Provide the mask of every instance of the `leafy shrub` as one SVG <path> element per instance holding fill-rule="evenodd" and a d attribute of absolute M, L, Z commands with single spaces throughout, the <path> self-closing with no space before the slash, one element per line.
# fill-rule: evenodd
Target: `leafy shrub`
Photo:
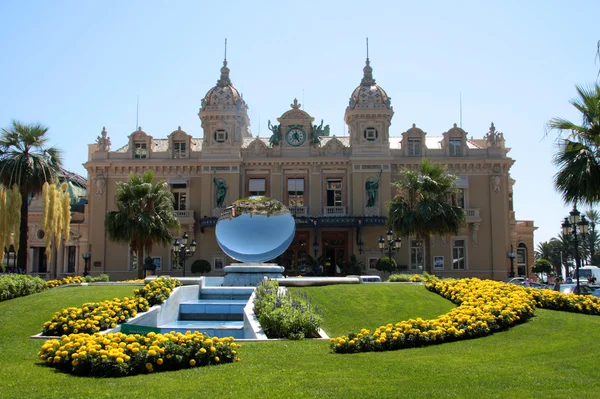
<path fill-rule="evenodd" d="M 207 273 L 211 271 L 211 263 L 203 259 L 201 260 L 197 260 L 192 263 L 191 267 L 191 271 L 193 274 L 200 273 L 200 274 Z"/>
<path fill-rule="evenodd" d="M 56 336 L 75 333 L 93 333 L 113 328 L 142 312 L 146 311 L 153 305 L 162 303 L 167 299 L 174 288 L 182 284 L 178 279 L 169 279 L 161 277 L 150 282 L 141 289 L 134 290 L 134 298 L 115 299 L 96 303 L 84 303 L 81 308 L 73 307 L 67 308 L 55 313 L 50 321 L 45 322 L 42 331 L 42 335 L 49 336 Z"/>
<path fill-rule="evenodd" d="M 0 301 L 7 300 L 36 293 L 41 292 L 47 288 L 46 282 L 40 278 L 27 275 L 15 274 L 8 274 L 6 275 L 0 276 Z"/>
<path fill-rule="evenodd" d="M 146 336 L 137 334 L 129 335 L 118 333 L 102 335 L 74 334 L 62 336 L 60 340 L 55 339 L 46 341 L 37 356 L 47 365 L 72 374 L 99 377 L 116 377 L 161 371 L 171 370 L 239 361 L 236 349 L 242 346 L 233 342 L 234 338 L 211 338 L 199 332 L 192 333 L 186 332 L 185 334 L 177 333 L 160 334 L 150 333 Z"/>
<path fill-rule="evenodd" d="M 400 274 L 396 273 L 389 276 L 389 277 L 386 282 L 408 282 L 412 281 L 411 278 L 415 275 L 413 274 Z"/>
<path fill-rule="evenodd" d="M 292 296 L 288 293 L 279 293 L 279 285 L 277 281 L 262 281 L 256 289 L 256 297 L 254 303 L 254 311 L 266 335 L 270 338 L 285 338 L 297 340 L 317 336 L 322 321 L 322 317 L 319 313 L 318 308 L 312 306 L 307 296 Z"/>
<path fill-rule="evenodd" d="M 532 267 L 532 272 L 538 274 L 544 273 L 546 274 L 550 274 L 552 273 L 554 269 L 552 265 L 548 260 L 544 259 L 539 259 L 534 262 L 534 263 Z"/>
<path fill-rule="evenodd" d="M 386 257 L 381 257 L 383 258 L 379 258 L 375 266 L 376 270 L 391 273 L 397 270 L 397 265 L 396 261 L 392 258 Z"/>

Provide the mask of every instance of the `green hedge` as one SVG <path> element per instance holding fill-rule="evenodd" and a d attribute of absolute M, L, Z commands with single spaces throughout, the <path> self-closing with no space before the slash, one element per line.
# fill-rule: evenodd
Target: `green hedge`
<path fill-rule="evenodd" d="M 312 306 L 307 296 L 293 296 L 288 293 L 279 293 L 279 285 L 277 281 L 262 281 L 256 289 L 256 296 L 254 304 L 254 310 L 265 333 L 270 338 L 285 338 L 299 340 L 318 336 L 318 332 L 322 321 L 322 317 L 319 313 L 318 308 Z"/>
<path fill-rule="evenodd" d="M 387 280 L 387 282 L 410 282 L 412 277 L 415 275 L 413 274 L 392 274 Z"/>
<path fill-rule="evenodd" d="M 40 292 L 48 288 L 46 282 L 40 278 L 27 275 L 15 274 L 9 274 L 0 276 L 0 301 L 7 300 Z"/>

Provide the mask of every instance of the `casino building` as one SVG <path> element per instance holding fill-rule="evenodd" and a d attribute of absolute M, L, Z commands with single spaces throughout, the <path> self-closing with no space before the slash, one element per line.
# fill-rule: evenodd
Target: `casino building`
<path fill-rule="evenodd" d="M 445 276 L 503 279 L 508 277 L 511 264 L 508 253 L 515 252 L 514 269 L 517 275 L 528 275 L 533 262 L 533 221 L 516 221 L 513 206 L 513 180 L 510 176 L 511 160 L 503 136 L 492 124 L 481 138 L 469 139 L 466 132 L 455 124 L 437 136 L 431 136 L 415 124 L 391 131 L 390 126 L 394 113 L 390 98 L 374 77 L 368 58 L 359 85 L 352 91 L 345 112 L 348 136 L 335 136 L 294 99 L 273 124 L 269 120 L 270 137 L 255 137 L 250 133 L 247 104 L 230 80 L 230 70 L 225 59 L 217 84 L 205 94 L 198 114 L 204 134 L 202 138 L 194 138 L 179 127 L 164 138 L 156 138 L 141 128 L 130 134 L 128 144 L 112 151 L 106 128 L 88 150 L 88 160 L 84 165 L 88 174 L 88 202 L 85 214 L 89 234 L 86 251 L 91 252 L 91 271 L 93 275 L 107 273 L 114 279 L 134 278 L 142 262 L 130 256 L 128 247 L 113 242 L 106 236 L 103 225 L 105 212 L 115 208 L 116 182 L 127 180 L 130 172 L 139 173 L 152 168 L 156 178 L 166 181 L 175 198 L 175 209 L 181 223 L 181 231 L 197 242 L 196 252 L 186 263 L 185 274 L 191 275 L 190 267 L 193 260 L 206 259 L 212 266 L 211 275 L 223 274 L 222 267 L 235 262 L 222 252 L 215 239 L 215 222 L 225 207 L 241 197 L 263 195 L 275 198 L 288 206 L 296 221 L 296 235 L 289 249 L 274 261 L 285 267 L 288 274 L 310 274 L 319 271 L 326 275 L 344 274 L 354 255 L 364 274 L 380 274 L 373 266 L 382 254 L 378 246 L 379 237 L 385 236 L 386 203 L 395 195 L 391 183 L 401 178 L 403 168 L 418 168 L 423 157 L 445 166 L 458 177 L 454 201 L 465 209 L 468 222 L 458 236 L 432 236 L 433 273 Z M 394 257 L 404 272 L 423 272 L 423 243 L 414 237 L 402 237 L 402 246 Z M 180 277 L 185 272 L 173 258 L 171 248 L 155 247 L 150 255 L 157 266 L 157 273 Z"/>

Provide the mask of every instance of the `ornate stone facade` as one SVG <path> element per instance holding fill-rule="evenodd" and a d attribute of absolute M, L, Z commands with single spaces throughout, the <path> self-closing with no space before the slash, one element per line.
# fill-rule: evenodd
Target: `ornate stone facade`
<path fill-rule="evenodd" d="M 130 172 L 140 173 L 148 169 L 154 170 L 157 179 L 165 179 L 176 197 L 176 210 L 184 230 L 196 240 L 198 249 L 187 267 L 196 259 L 207 259 L 213 266 L 212 274 L 222 274 L 222 266 L 233 263 L 219 248 L 214 235 L 216 218 L 224 206 L 247 195 L 262 194 L 278 199 L 289 207 L 297 222 L 296 238 L 286 253 L 276 260 L 286 267 L 287 274 L 311 273 L 310 258 L 320 258 L 324 274 L 332 275 L 344 272 L 352 254 L 365 265 L 362 274 L 377 274 L 370 266 L 381 254 L 377 246 L 378 238 L 385 234 L 386 205 L 395 194 L 392 182 L 401 179 L 403 168 L 418 169 L 424 155 L 458 176 L 456 202 L 467 212 L 467 224 L 459 236 L 432 237 L 432 258 L 436 257 L 438 268 L 432 271 L 441 276 L 473 276 L 483 278 L 503 279 L 507 277 L 510 263 L 507 253 L 519 244 L 527 245 L 529 253 L 533 254 L 533 221 L 515 221 L 512 205 L 513 182 L 510 178 L 510 169 L 514 161 L 508 157 L 503 134 L 497 132 L 493 124 L 481 139 L 468 139 L 467 132 L 455 124 L 437 136 L 429 134 L 414 124 L 405 131 L 390 129 L 394 113 L 389 95 L 373 79 L 373 70 L 367 58 L 360 84 L 352 91 L 344 116 L 349 136 L 336 135 L 309 113 L 294 99 L 273 125 L 270 120 L 271 137 L 253 137 L 249 129 L 248 106 L 232 83 L 226 59 L 216 86 L 210 89 L 202 100 L 199 115 L 204 134 L 202 138 L 193 138 L 179 128 L 163 139 L 155 139 L 140 129 L 130 135 L 128 146 L 110 152 L 103 135 L 90 147 L 88 160 L 85 165 L 96 192 L 89 199 L 89 231 L 92 256 L 92 273 L 107 272 L 114 279 L 133 277 L 137 266 L 126 247 L 112 242 L 104 235 L 103 215 L 114 207 L 116 183 L 125 180 Z M 395 259 L 408 272 L 423 272 L 423 244 L 413 237 L 403 237 L 403 244 Z M 170 248 L 155 248 L 151 254 L 160 265 L 157 274 L 179 275 L 183 271 L 171 261 Z"/>

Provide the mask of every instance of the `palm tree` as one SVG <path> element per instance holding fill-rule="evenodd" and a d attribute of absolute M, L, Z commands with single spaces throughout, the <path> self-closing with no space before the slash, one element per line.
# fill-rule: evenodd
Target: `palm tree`
<path fill-rule="evenodd" d="M 598 246 L 599 240 L 598 234 L 595 229 L 596 225 L 600 222 L 600 213 L 591 207 L 590 209 L 585 212 L 586 217 L 590 223 L 590 229 L 588 232 L 588 240 L 587 244 L 589 248 L 590 256 L 590 264 L 596 264 L 595 260 L 596 248 Z"/>
<path fill-rule="evenodd" d="M 167 185 L 163 180 L 153 185 L 154 173 L 149 169 L 141 177 L 131 173 L 129 181 L 117 183 L 116 198 L 117 210 L 107 212 L 105 216 L 105 229 L 111 240 L 129 245 L 130 253 L 137 255 L 138 263 L 138 278 L 142 278 L 144 273 L 141 265 L 144 253 L 151 254 L 153 244 L 159 244 L 165 246 L 171 246 L 173 239 L 172 229 L 179 230 L 180 224 L 173 207 L 174 201 L 173 194 L 166 189 Z"/>
<path fill-rule="evenodd" d="M 0 183 L 7 187 L 11 187 L 16 184 L 19 188 L 22 200 L 21 207 L 21 221 L 19 235 L 19 247 L 17 257 L 17 265 L 19 269 L 27 270 L 28 230 L 28 209 L 30 196 L 41 193 L 43 184 L 47 182 L 52 183 L 61 169 L 62 159 L 60 150 L 52 147 L 47 147 L 48 141 L 46 134 L 49 128 L 38 123 L 26 124 L 13 120 L 11 125 L 0 132 Z"/>
<path fill-rule="evenodd" d="M 581 113 L 582 119 L 581 126 L 564 118 L 554 118 L 547 122 L 547 128 L 566 135 L 554 156 L 553 162 L 558 166 L 559 170 L 554 179 L 557 190 L 562 193 L 562 197 L 566 203 L 576 203 L 580 201 L 591 204 L 600 201 L 600 161 L 597 154 L 600 150 L 600 87 L 597 83 L 594 87 L 587 88 L 576 86 L 579 97 L 570 102 Z"/>
<path fill-rule="evenodd" d="M 430 249 L 432 235 L 454 235 L 459 233 L 466 221 L 466 215 L 463 209 L 450 203 L 449 199 L 454 192 L 456 176 L 447 173 L 444 167 L 431 163 L 428 159 L 424 158 L 418 171 L 403 168 L 404 180 L 392 183 L 397 189 L 397 193 L 389 204 L 388 226 L 401 236 L 415 236 L 424 242 L 425 271 L 431 272 Z"/>

